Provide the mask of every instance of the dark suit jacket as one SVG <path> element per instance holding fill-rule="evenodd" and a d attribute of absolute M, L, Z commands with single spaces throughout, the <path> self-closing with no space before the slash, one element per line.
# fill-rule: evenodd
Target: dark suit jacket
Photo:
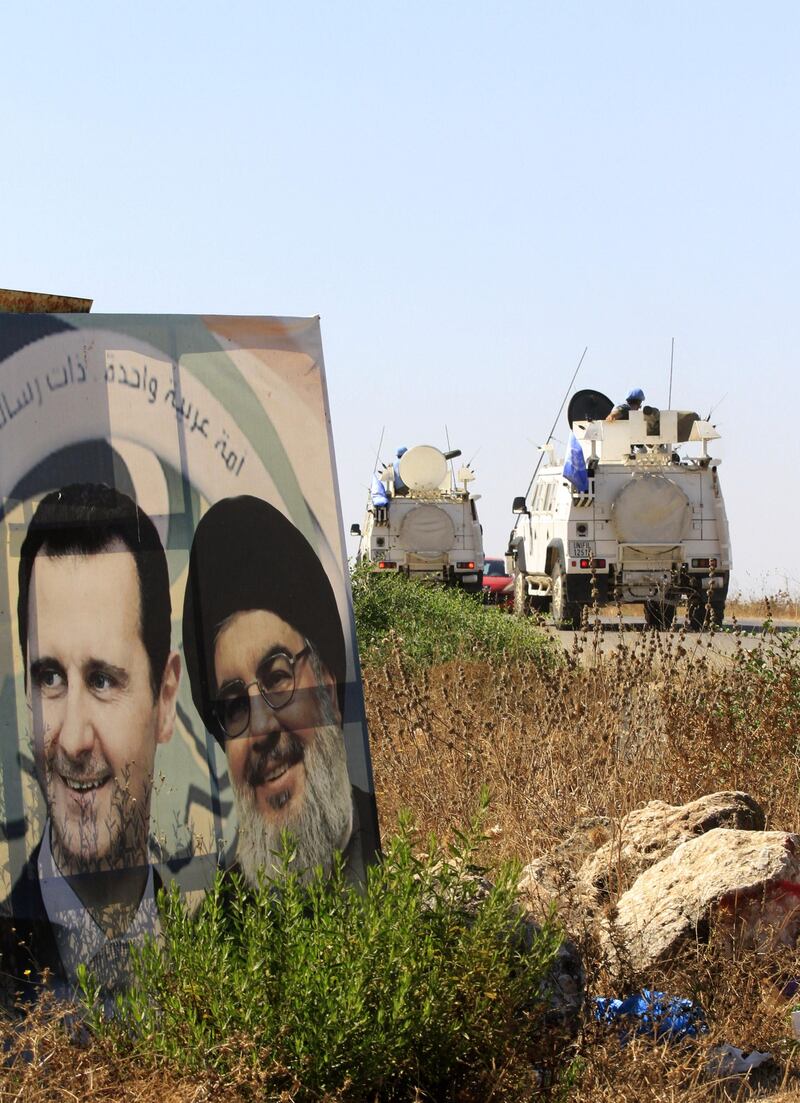
<path fill-rule="evenodd" d="M 44 904 L 38 872 L 38 862 L 41 840 L 23 868 L 8 897 L 0 905 L 0 1006 L 12 1010 L 37 999 L 44 987 L 67 983 L 68 979 L 61 960 L 55 935 Z M 163 883 L 158 872 L 154 867 L 154 889 L 156 896 Z"/>
<path fill-rule="evenodd" d="M 39 843 L 27 861 L 9 896 L 0 906 L 0 998 L 9 1011 L 17 1002 L 31 1002 L 42 988 L 45 974 L 49 974 L 54 980 L 67 982 L 54 934 L 44 905 L 38 873 Z"/>

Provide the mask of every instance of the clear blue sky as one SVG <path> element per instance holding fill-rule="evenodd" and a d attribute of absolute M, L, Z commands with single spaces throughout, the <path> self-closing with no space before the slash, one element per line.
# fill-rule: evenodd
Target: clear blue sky
<path fill-rule="evenodd" d="M 345 525 L 360 519 L 378 440 L 385 425 L 384 459 L 400 444 L 443 443 L 446 423 L 453 444 L 475 459 L 488 552 L 503 552 L 509 529 L 511 498 L 524 489 L 583 346 L 590 346 L 578 383 L 618 396 L 640 384 L 654 404 L 666 404 L 670 339 L 676 337 L 674 406 L 717 411 L 737 583 L 746 590 L 800 589 L 798 498 L 800 389 L 795 368 L 800 351 L 799 8 L 795 3 L 688 2 L 370 3 L 161 2 L 64 4 L 60 1 L 9 6 L 3 14 L 0 286 L 93 296 L 96 311 L 321 314 Z"/>

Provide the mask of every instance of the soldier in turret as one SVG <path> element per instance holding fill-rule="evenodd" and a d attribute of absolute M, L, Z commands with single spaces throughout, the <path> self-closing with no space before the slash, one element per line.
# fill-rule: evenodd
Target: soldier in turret
<path fill-rule="evenodd" d="M 624 402 L 614 407 L 607 417 L 605 421 L 628 420 L 630 411 L 632 410 L 637 411 L 642 408 L 645 397 L 643 390 L 637 387 L 629 391 Z"/>

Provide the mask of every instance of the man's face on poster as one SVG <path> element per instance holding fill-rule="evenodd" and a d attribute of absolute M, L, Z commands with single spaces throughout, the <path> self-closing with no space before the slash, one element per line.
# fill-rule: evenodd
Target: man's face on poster
<path fill-rule="evenodd" d="M 289 623 L 267 610 L 248 610 L 231 615 L 217 633 L 214 652 L 217 715 L 231 718 L 230 731 L 241 733 L 225 738 L 227 759 L 236 796 L 240 825 L 239 858 L 248 877 L 255 881 L 258 869 L 274 869 L 282 829 L 289 828 L 296 842 L 296 865 L 305 871 L 318 864 L 328 866 L 334 849 L 345 847 L 352 825 L 351 797 L 342 729 L 334 682 L 305 639 Z"/>
<path fill-rule="evenodd" d="M 41 552 L 34 559 L 28 608 L 27 682 L 37 769 L 52 825 L 51 838 L 54 854 L 62 874 L 125 867 L 145 861 L 155 749 L 158 743 L 167 741 L 172 734 L 179 667 L 177 656 L 170 655 L 158 693 L 153 692 L 149 660 L 141 637 L 139 580 L 134 557 L 119 540 L 98 554 L 51 557 Z"/>

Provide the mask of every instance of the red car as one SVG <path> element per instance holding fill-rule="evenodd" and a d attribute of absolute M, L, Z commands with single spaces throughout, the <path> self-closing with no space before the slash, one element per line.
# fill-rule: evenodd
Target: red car
<path fill-rule="evenodd" d="M 486 558 L 484 567 L 483 580 L 483 595 L 485 603 L 511 607 L 513 603 L 513 580 L 506 572 L 505 560 L 501 558 Z"/>

